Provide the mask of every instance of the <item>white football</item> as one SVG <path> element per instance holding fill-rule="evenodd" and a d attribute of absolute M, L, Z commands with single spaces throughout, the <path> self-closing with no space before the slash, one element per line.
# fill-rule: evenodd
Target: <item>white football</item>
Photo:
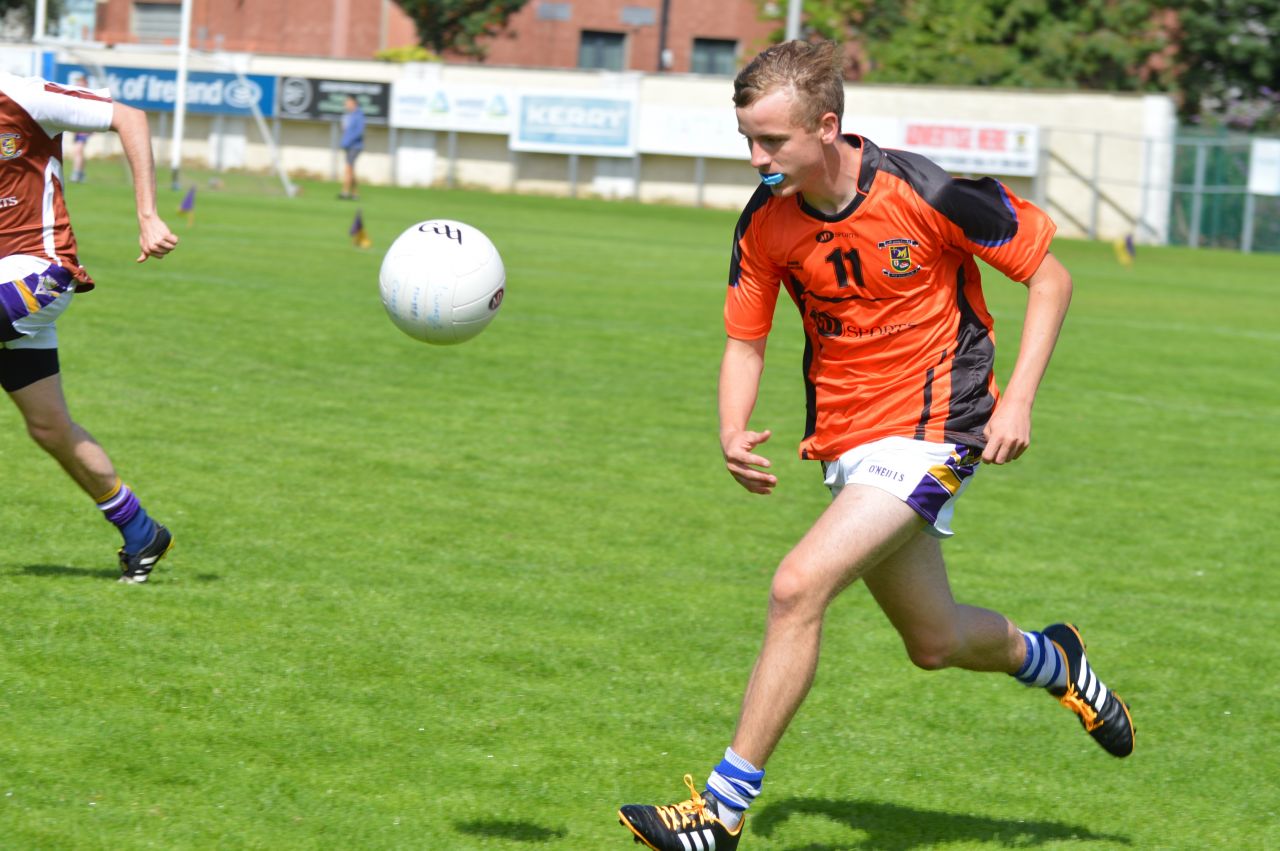
<path fill-rule="evenodd" d="M 381 300 L 393 323 L 411 337 L 432 344 L 445 345 L 461 343 L 479 334 L 492 320 L 502 304 L 505 285 L 505 269 L 499 253 L 485 234 L 470 225 L 449 219 L 432 219 L 415 224 L 404 231 L 387 250 L 379 274 Z"/>

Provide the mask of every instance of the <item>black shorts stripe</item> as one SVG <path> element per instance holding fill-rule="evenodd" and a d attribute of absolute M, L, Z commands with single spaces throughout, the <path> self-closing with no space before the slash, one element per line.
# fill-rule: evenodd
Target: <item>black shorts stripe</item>
<path fill-rule="evenodd" d="M 16 349 L 0 348 L 0 386 L 5 392 L 12 393 L 40 380 L 59 373 L 58 352 L 56 348 L 22 348 Z"/>
<path fill-rule="evenodd" d="M 13 327 L 12 322 L 9 318 L 4 310 L 0 307 L 0 343 L 7 342 L 18 339 L 23 335 Z"/>

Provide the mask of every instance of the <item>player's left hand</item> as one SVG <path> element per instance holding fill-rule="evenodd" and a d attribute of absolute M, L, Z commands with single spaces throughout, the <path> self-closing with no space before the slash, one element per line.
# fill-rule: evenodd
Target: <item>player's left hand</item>
<path fill-rule="evenodd" d="M 1031 422 L 1030 411 L 1015 405 L 1006 405 L 1003 400 L 997 406 L 984 430 L 984 437 L 987 441 L 982 457 L 983 463 L 1002 464 L 1018 459 L 1030 444 Z"/>
<path fill-rule="evenodd" d="M 135 262 L 142 263 L 149 257 L 162 258 L 176 248 L 179 240 L 177 236 L 171 232 L 166 223 L 157 216 L 152 216 L 140 220 L 139 244 L 141 252 Z"/>

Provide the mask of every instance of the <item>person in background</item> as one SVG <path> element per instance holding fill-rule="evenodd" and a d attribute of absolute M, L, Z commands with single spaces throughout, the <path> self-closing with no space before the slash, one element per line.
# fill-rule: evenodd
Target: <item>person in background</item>
<path fill-rule="evenodd" d="M 74 183 L 83 183 L 85 179 L 85 153 L 86 143 L 92 134 L 84 132 L 76 132 L 73 137 L 72 148 L 72 172 L 70 180 Z"/>
<path fill-rule="evenodd" d="M 364 146 L 365 116 L 356 97 L 349 95 L 345 101 L 345 109 L 342 121 L 342 132 L 340 145 L 345 155 L 343 190 L 338 197 L 344 200 L 353 200 L 358 198 L 355 164 Z"/>

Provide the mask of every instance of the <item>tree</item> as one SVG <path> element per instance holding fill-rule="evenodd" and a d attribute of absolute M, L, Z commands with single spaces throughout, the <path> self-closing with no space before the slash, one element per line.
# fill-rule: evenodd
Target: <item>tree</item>
<path fill-rule="evenodd" d="M 0 0 L 0 15 L 6 34 L 20 32 L 26 37 L 30 35 L 34 24 L 36 0 Z M 46 17 L 50 27 L 61 15 L 61 5 L 60 0 L 47 0 Z"/>
<path fill-rule="evenodd" d="M 529 0 L 395 0 L 414 22 L 422 45 L 439 55 L 451 52 L 482 58 L 485 54 L 484 40 L 500 33 L 510 16 L 523 7 Z"/>
<path fill-rule="evenodd" d="M 810 36 L 837 41 L 845 46 L 846 76 L 851 79 L 861 79 L 869 70 L 868 46 L 876 44 L 891 34 L 903 23 L 906 4 L 895 0 L 803 0 L 802 37 Z M 787 0 L 757 0 L 762 19 L 778 21 L 780 25 L 768 35 L 772 43 L 781 42 L 785 36 L 784 21 L 786 14 Z"/>
<path fill-rule="evenodd" d="M 1135 90 L 1147 88 L 1146 58 L 1165 47 L 1167 36 L 1155 23 L 1151 3 L 1133 0 L 915 0 L 904 5 L 903 20 L 882 43 L 868 47 L 873 62 L 868 79 L 899 82 L 922 82 L 1029 87 L 1078 87 L 1106 90 Z"/>
<path fill-rule="evenodd" d="M 978 25 L 973 35 L 975 46 L 971 53 L 993 52 L 1000 61 L 972 61 L 960 74 L 971 77 L 972 84 L 1047 87 L 1079 87 L 1100 90 L 1137 90 L 1158 86 L 1147 70 L 1147 58 L 1165 48 L 1168 36 L 1155 23 L 1151 4 L 1140 0 L 1086 0 L 1082 3 L 1057 0 L 1014 0 L 1008 4 L 983 0 L 974 18 Z M 964 10 L 950 9 L 952 17 L 965 15 Z M 953 2 L 947 5 L 974 6 Z"/>
<path fill-rule="evenodd" d="M 943 0 L 804 0 L 805 36 L 827 37 L 845 43 L 849 78 L 880 82 L 1167 92 L 1177 97 L 1185 120 L 1220 121 L 1245 128 L 1280 128 L 1280 0 Z M 763 18 L 780 21 L 785 12 L 781 0 L 760 0 Z"/>
<path fill-rule="evenodd" d="M 1167 35 L 1153 21 L 1153 4 L 1139 0 L 892 0 L 805 0 L 804 9 L 805 33 L 847 43 L 851 78 L 887 82 L 1044 87 L 1080 86 L 1104 89 L 1140 89 L 1145 83 L 1143 68 L 1146 57 L 1164 47 Z M 779 18 L 783 13 L 780 3 L 761 0 L 765 18 Z"/>
<path fill-rule="evenodd" d="M 1183 117 L 1199 121 L 1217 121 L 1247 129 L 1280 128 L 1280 0 L 1190 0 L 1176 5 L 1176 25 L 1178 44 L 1176 76 L 1182 96 Z"/>

